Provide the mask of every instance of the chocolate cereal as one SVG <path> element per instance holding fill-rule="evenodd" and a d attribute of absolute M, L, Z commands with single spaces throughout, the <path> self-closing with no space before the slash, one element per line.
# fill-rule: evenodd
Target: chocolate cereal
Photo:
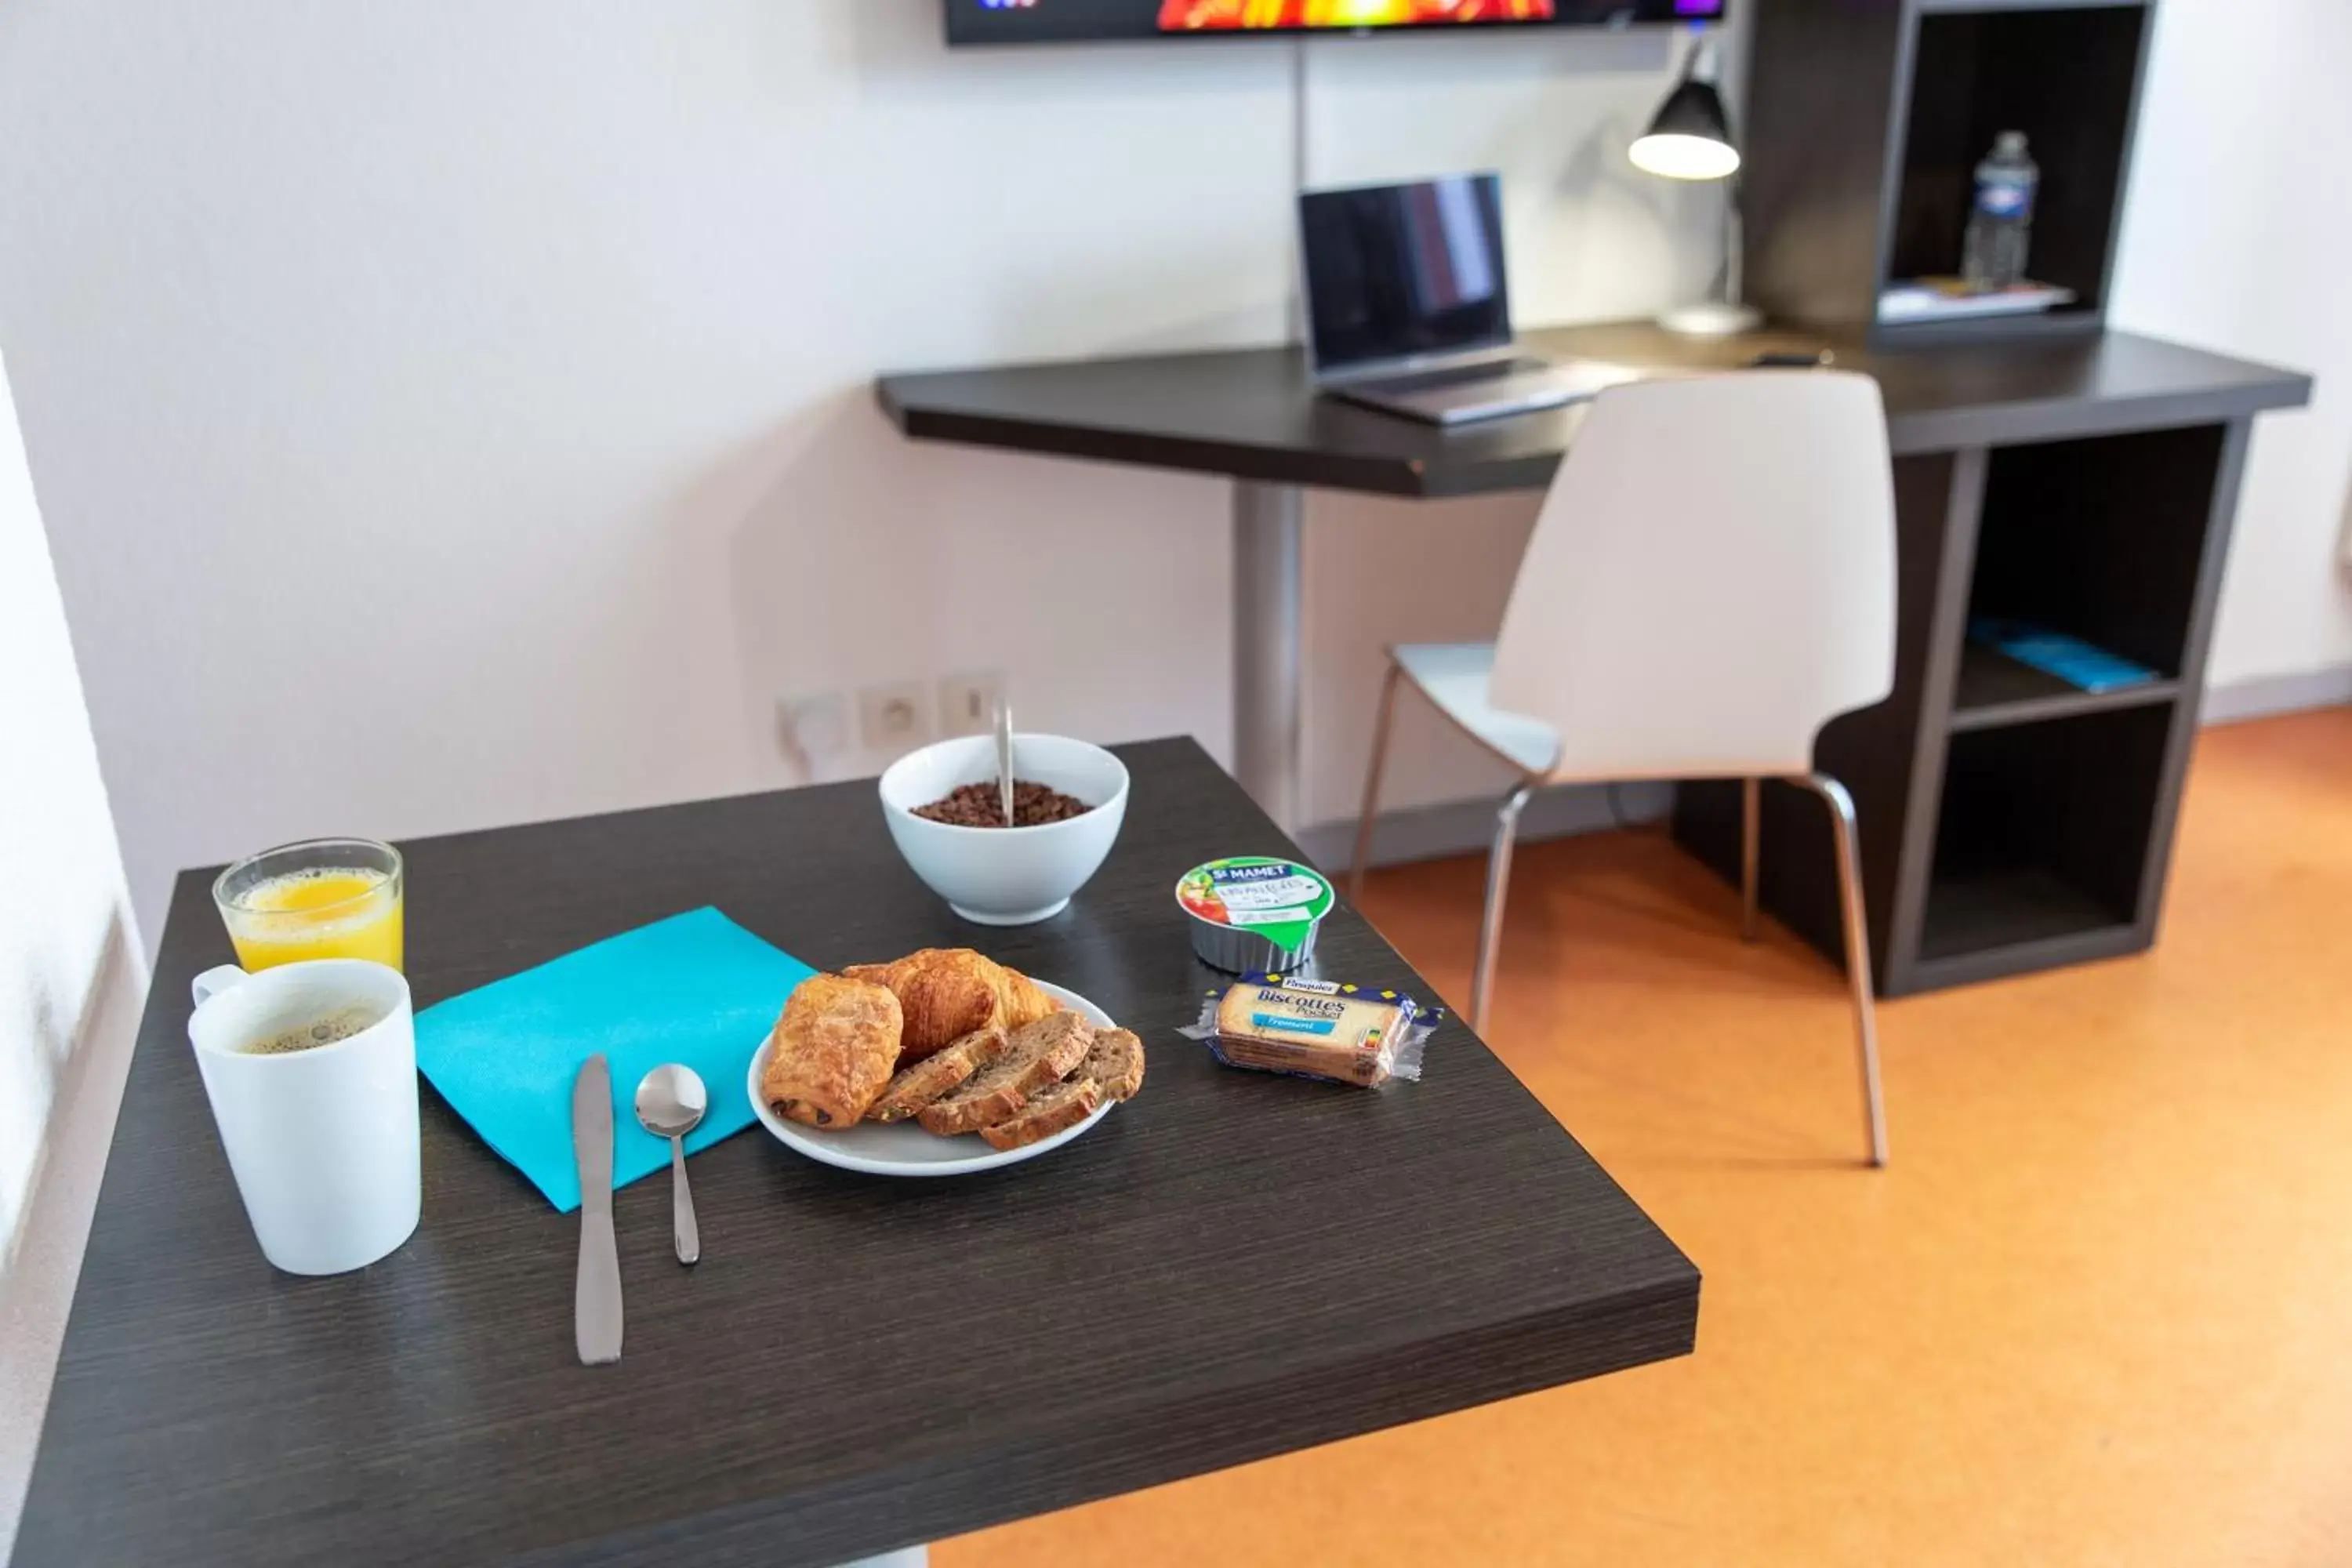
<path fill-rule="evenodd" d="M 914 816 L 946 825 L 971 827 L 1005 827 L 998 783 L 994 780 L 961 786 L 943 798 L 913 809 Z M 1095 809 L 1084 802 L 1038 783 L 1015 779 L 1013 826 L 1034 826 L 1075 818 Z"/>

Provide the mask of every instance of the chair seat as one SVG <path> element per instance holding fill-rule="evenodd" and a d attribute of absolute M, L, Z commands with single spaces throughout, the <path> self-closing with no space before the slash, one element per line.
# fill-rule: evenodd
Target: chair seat
<path fill-rule="evenodd" d="M 1559 736 L 1550 726 L 1527 716 L 1495 709 L 1488 700 L 1496 644 L 1487 643 L 1404 645 L 1391 649 L 1395 663 L 1433 705 L 1470 735 L 1533 778 L 1548 776 L 1554 770 L 1560 752 Z"/>

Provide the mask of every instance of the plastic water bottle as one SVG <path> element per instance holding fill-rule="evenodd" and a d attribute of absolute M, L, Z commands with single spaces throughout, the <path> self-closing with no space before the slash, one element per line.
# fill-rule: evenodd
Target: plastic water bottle
<path fill-rule="evenodd" d="M 2001 132 L 1991 153 L 1977 169 L 1974 209 L 1966 232 L 1963 279 L 1973 290 L 1983 291 L 2006 289 L 2026 279 L 2032 216 L 2041 173 L 2028 153 L 2028 138 L 2020 131 Z"/>

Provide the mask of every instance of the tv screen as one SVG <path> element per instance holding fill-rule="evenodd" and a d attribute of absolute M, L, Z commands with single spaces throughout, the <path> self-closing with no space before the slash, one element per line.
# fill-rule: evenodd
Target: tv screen
<path fill-rule="evenodd" d="M 948 34 L 950 44 L 1029 43 L 1229 37 L 1318 31 L 1350 32 L 1511 26 L 1586 26 L 1722 17 L 1728 0 L 947 0 Z"/>

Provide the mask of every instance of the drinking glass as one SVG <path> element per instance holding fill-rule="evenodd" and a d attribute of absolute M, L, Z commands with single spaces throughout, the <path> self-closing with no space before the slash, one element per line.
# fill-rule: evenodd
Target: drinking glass
<path fill-rule="evenodd" d="M 289 963 L 331 958 L 359 959 L 402 970 L 404 955 L 404 862 L 398 851 L 388 844 L 359 838 L 321 838 L 279 847 L 247 858 L 228 868 L 214 883 L 214 899 L 245 971 L 257 972 Z"/>

